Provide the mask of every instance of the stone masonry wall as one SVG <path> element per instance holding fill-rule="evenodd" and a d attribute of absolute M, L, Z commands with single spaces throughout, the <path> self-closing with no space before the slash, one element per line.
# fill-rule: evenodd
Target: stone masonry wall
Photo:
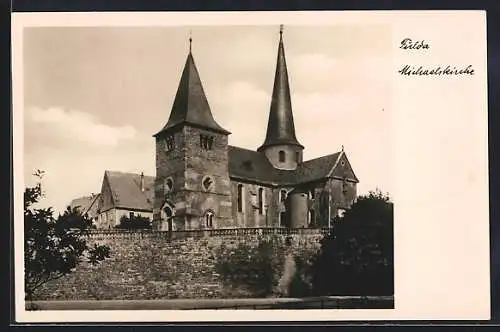
<path fill-rule="evenodd" d="M 181 232 L 172 233 L 155 231 L 148 232 L 102 231 L 90 235 L 89 243 L 107 244 L 111 249 L 111 257 L 96 266 L 92 266 L 83 261 L 74 272 L 60 279 L 51 282 L 39 290 L 35 299 L 40 300 L 73 300 L 148 299 L 197 298 L 222 298 L 255 297 L 245 287 L 235 288 L 225 284 L 216 270 L 217 254 L 221 247 L 230 250 L 242 243 L 246 245 L 256 247 L 260 240 L 271 237 L 292 238 L 289 253 L 306 259 L 312 257 L 320 248 L 319 242 L 325 232 L 317 229 L 296 230 L 268 229 L 239 229 Z"/>

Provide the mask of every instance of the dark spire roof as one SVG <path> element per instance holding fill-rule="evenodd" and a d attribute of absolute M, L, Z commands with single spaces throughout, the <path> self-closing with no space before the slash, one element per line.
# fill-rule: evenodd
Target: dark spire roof
<path fill-rule="evenodd" d="M 259 150 L 267 146 L 286 144 L 303 147 L 298 141 L 296 137 L 291 104 L 290 90 L 282 34 L 283 30 L 281 25 L 276 70 L 272 98 L 265 141 Z"/>
<path fill-rule="evenodd" d="M 189 53 L 185 64 L 169 118 L 167 124 L 155 136 L 171 128 L 180 124 L 187 124 L 227 134 L 231 134 L 219 125 L 214 119 L 212 114 L 204 91 L 202 85 L 200 77 L 191 52 L 191 44 L 192 40 L 190 36 L 189 41 Z"/>

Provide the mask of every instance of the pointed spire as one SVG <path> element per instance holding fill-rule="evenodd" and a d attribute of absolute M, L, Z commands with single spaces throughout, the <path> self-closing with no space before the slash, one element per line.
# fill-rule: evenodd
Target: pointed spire
<path fill-rule="evenodd" d="M 214 119 L 210 109 L 194 59 L 190 48 L 190 51 L 187 57 L 170 115 L 167 124 L 155 136 L 173 127 L 183 124 L 188 124 L 193 126 L 211 130 L 225 134 L 230 134 L 230 132 L 221 127 Z M 190 36 L 190 46 L 192 39 Z"/>
<path fill-rule="evenodd" d="M 277 61 L 273 91 L 268 122 L 266 138 L 263 144 L 258 150 L 268 146 L 285 144 L 288 145 L 294 145 L 304 148 L 298 141 L 296 137 L 291 102 L 290 91 L 283 40 L 283 25 L 280 25 L 280 37 L 278 49 Z"/>

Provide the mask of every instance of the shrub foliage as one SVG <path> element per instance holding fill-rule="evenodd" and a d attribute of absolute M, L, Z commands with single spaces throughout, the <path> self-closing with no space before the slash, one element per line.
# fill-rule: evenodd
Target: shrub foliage
<path fill-rule="evenodd" d="M 136 216 L 128 217 L 124 215 L 120 219 L 120 223 L 115 227 L 118 229 L 126 229 L 130 230 L 139 229 L 150 229 L 153 227 L 149 218 L 140 216 Z"/>
<path fill-rule="evenodd" d="M 110 256 L 110 248 L 102 245 L 87 245 L 85 238 L 92 226 L 92 220 L 86 215 L 82 215 L 77 208 L 72 209 L 69 207 L 55 219 L 52 208 L 35 208 L 34 206 L 43 196 L 41 181 L 36 186 L 25 188 L 24 197 L 24 249 L 25 271 L 25 298 L 31 301 L 36 290 L 49 281 L 60 278 L 72 272 L 79 263 L 84 259 L 88 260 L 91 264 L 96 264 Z M 41 179 L 44 172 L 38 171 L 34 175 Z"/>
<path fill-rule="evenodd" d="M 393 205 L 389 197 L 378 190 L 364 196 L 360 196 L 348 211 L 336 222 L 331 233 L 323 238 L 321 250 L 311 268 L 313 292 L 316 295 L 394 295 L 393 264 Z"/>

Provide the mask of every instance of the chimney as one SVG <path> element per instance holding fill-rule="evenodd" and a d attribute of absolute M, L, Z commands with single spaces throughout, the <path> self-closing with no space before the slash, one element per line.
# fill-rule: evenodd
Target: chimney
<path fill-rule="evenodd" d="M 140 185 L 141 191 L 144 192 L 144 174 L 145 173 L 141 172 Z"/>

